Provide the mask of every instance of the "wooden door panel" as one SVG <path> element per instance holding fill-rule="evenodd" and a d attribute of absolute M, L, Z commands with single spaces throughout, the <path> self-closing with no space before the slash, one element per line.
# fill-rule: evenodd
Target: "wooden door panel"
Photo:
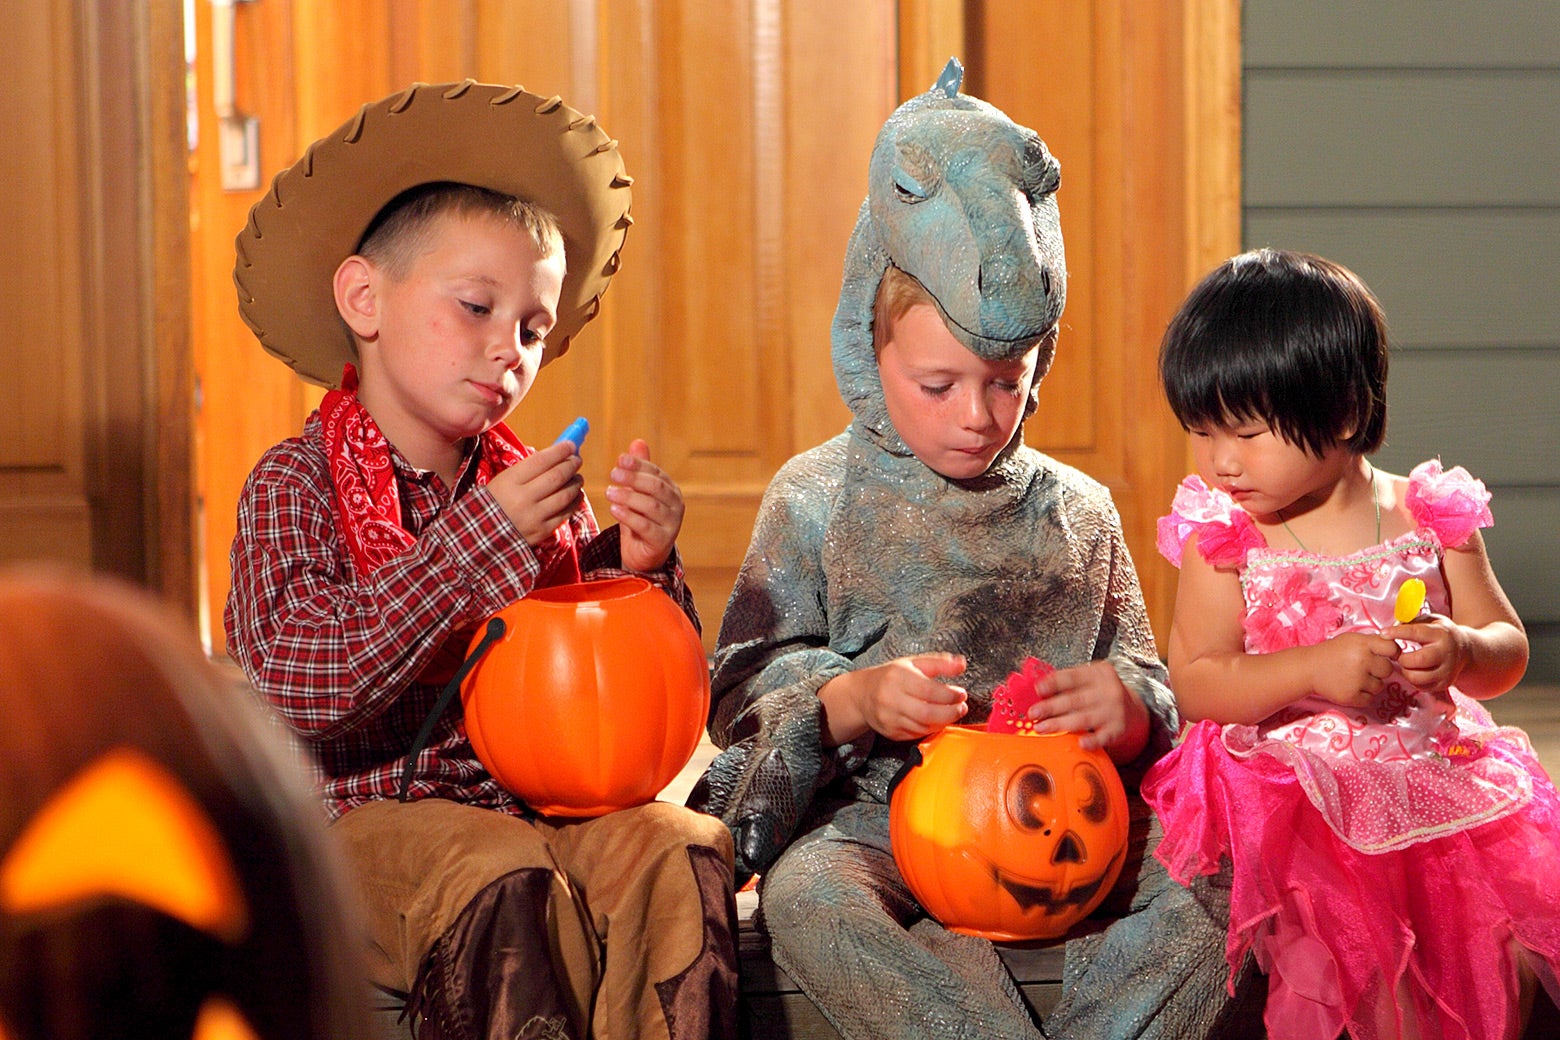
<path fill-rule="evenodd" d="M 187 396 L 181 381 L 188 320 L 182 293 L 183 179 L 169 185 L 168 171 L 182 169 L 181 81 L 176 10 L 167 5 L 93 7 L 54 1 L 0 5 L 0 38 L 6 39 L 7 59 L 0 71 L 0 123 L 7 137 L 0 159 L 0 235 L 11 261 L 0 289 L 0 361 L 6 404 L 0 423 L 0 561 L 48 559 L 146 584 L 181 610 L 189 604 Z M 169 282 L 179 282 L 171 302 L 163 293 Z"/>
<path fill-rule="evenodd" d="M 0 63 L 0 125 L 7 127 L 7 146 L 0 154 L 0 241 L 26 247 L 27 262 L 12 263 L 0 290 L 0 365 L 5 371 L 6 404 L 0 411 L 0 562 L 44 558 L 90 565 L 92 559 L 91 512 L 84 472 L 83 328 L 79 304 L 83 291 L 80 263 L 71 246 L 81 234 L 77 190 L 81 177 L 74 134 L 76 97 L 71 67 L 51 60 L 71 31 L 56 21 L 46 5 L 9 5 L 0 20 L 17 60 Z"/>
<path fill-rule="evenodd" d="M 969 27 L 979 61 L 970 87 L 1040 133 L 1063 165 L 1059 199 L 1069 267 L 1068 299 L 1056 365 L 1042 386 L 1039 413 L 1025 428 L 1030 442 L 1111 486 L 1162 646 L 1173 602 L 1176 572 L 1155 552 L 1155 528 L 1189 462 L 1184 435 L 1166 407 L 1157 382 L 1157 348 L 1163 329 L 1189 289 L 1211 266 L 1239 250 L 1239 5 L 1233 0 L 1190 0 L 1153 6 L 1117 0 L 1040 5 L 1023 0 L 986 0 L 980 25 Z"/>

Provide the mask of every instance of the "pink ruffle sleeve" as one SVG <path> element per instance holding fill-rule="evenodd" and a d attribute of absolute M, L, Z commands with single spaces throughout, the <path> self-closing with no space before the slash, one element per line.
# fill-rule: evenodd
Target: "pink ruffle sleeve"
<path fill-rule="evenodd" d="M 1460 465 L 1444 472 L 1438 458 L 1418 464 L 1410 473 L 1406 501 L 1407 507 L 1419 526 L 1434 531 L 1444 547 L 1456 547 L 1466 541 L 1476 529 L 1493 526 L 1493 517 L 1488 506 L 1491 496 L 1483 482 L 1473 477 Z"/>
<path fill-rule="evenodd" d="M 1174 566 L 1181 566 L 1186 541 L 1195 533 L 1198 537 L 1197 547 L 1204 560 L 1215 566 L 1237 566 L 1243 563 L 1249 549 L 1265 547 L 1266 542 L 1247 513 L 1224 492 L 1209 488 L 1200 477 L 1193 475 L 1184 479 L 1174 497 L 1170 514 L 1159 519 L 1157 529 L 1157 548 Z"/>

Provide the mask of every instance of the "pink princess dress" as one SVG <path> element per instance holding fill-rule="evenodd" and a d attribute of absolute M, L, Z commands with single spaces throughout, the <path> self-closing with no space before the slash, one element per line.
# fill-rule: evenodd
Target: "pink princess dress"
<path fill-rule="evenodd" d="M 1515 1014 L 1516 974 L 1513 944 L 1530 949 L 1550 998 L 1560 1000 L 1560 798 L 1521 730 L 1497 726 L 1483 706 L 1453 689 L 1451 706 L 1412 687 L 1398 672 L 1362 711 L 1310 696 L 1253 725 L 1196 723 L 1145 778 L 1141 791 L 1162 819 L 1165 834 L 1156 854 L 1179 882 L 1217 871 L 1226 857 L 1234 864 L 1227 955 L 1233 974 L 1250 948 L 1269 981 L 1266 1027 L 1273 1040 L 1334 1040 L 1346 1027 L 1356 1040 L 1397 1037 L 1404 1020 L 1418 1020 L 1424 1038 L 1501 1037 Z M 1485 486 L 1459 467 L 1446 472 L 1433 460 L 1413 469 L 1406 498 L 1417 530 L 1342 558 L 1270 548 L 1245 511 L 1228 496 L 1189 476 L 1159 526 L 1159 548 L 1177 567 L 1190 534 L 1208 563 L 1238 569 L 1245 605 L 1245 651 L 1258 654 L 1317 643 L 1343 632 L 1376 632 L 1391 625 L 1397 590 L 1411 576 L 1425 581 L 1429 607 L 1446 614 L 1449 600 L 1439 564 L 1443 553 L 1491 522 Z"/>

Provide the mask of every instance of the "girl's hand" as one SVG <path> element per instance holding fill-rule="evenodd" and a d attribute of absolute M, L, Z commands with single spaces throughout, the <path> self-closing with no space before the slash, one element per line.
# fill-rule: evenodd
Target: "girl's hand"
<path fill-rule="evenodd" d="M 529 545 L 535 546 L 546 540 L 581 505 L 583 480 L 580 474 L 580 459 L 569 442 L 561 442 L 535 452 L 493 477 L 486 486 Z"/>
<path fill-rule="evenodd" d="M 1035 686 L 1039 700 L 1029 709 L 1028 716 L 1036 722 L 1036 731 L 1041 733 L 1074 732 L 1081 734 L 1079 743 L 1086 748 L 1103 748 L 1119 764 L 1133 761 L 1146 744 L 1149 730 L 1148 711 L 1142 700 L 1124 685 L 1114 667 L 1106 660 L 1056 671 L 1040 679 Z"/>
<path fill-rule="evenodd" d="M 1454 683 L 1472 657 L 1471 639 L 1468 632 L 1445 615 L 1429 614 L 1409 623 L 1392 626 L 1382 631 L 1385 637 L 1419 643 L 1419 648 L 1404 651 L 1398 660 L 1405 678 L 1418 689 L 1429 692 L 1444 692 Z"/>
<path fill-rule="evenodd" d="M 663 566 L 669 557 L 679 532 L 684 513 L 684 503 L 679 486 L 663 471 L 650 461 L 649 450 L 645 440 L 635 439 L 629 446 L 628 453 L 619 456 L 617 467 L 611 471 L 606 495 L 611 514 L 619 522 L 621 561 L 625 569 L 641 572 L 655 571 Z"/>
<path fill-rule="evenodd" d="M 834 747 L 871 731 L 895 741 L 915 740 L 939 731 L 963 717 L 968 709 L 966 690 L 936 680 L 940 677 L 951 677 L 964 673 L 966 662 L 960 654 L 930 653 L 899 658 L 889 662 L 833 677 L 817 693 L 824 705 L 826 742 Z"/>
<path fill-rule="evenodd" d="M 1401 651 L 1397 643 L 1385 635 L 1362 633 L 1346 633 L 1304 649 L 1311 662 L 1311 687 L 1315 694 L 1334 703 L 1348 707 L 1364 707 L 1385 684 Z"/>

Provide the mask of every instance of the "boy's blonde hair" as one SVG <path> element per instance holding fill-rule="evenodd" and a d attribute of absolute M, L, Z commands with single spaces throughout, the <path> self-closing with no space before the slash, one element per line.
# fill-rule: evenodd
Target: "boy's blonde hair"
<path fill-rule="evenodd" d="M 913 307 L 922 304 L 936 307 L 935 300 L 917 279 L 895 266 L 889 265 L 882 276 L 874 303 L 872 333 L 874 353 L 880 355 L 893 324 Z"/>
<path fill-rule="evenodd" d="M 535 203 L 481 187 L 453 182 L 436 182 L 418 186 L 400 194 L 383 208 L 365 232 L 356 252 L 384 270 L 395 280 L 404 278 L 423 249 L 430 229 L 437 218 L 448 215 L 463 217 L 488 216 L 524 231 L 544 259 L 561 254 L 564 247 L 559 222 L 552 213 Z"/>

